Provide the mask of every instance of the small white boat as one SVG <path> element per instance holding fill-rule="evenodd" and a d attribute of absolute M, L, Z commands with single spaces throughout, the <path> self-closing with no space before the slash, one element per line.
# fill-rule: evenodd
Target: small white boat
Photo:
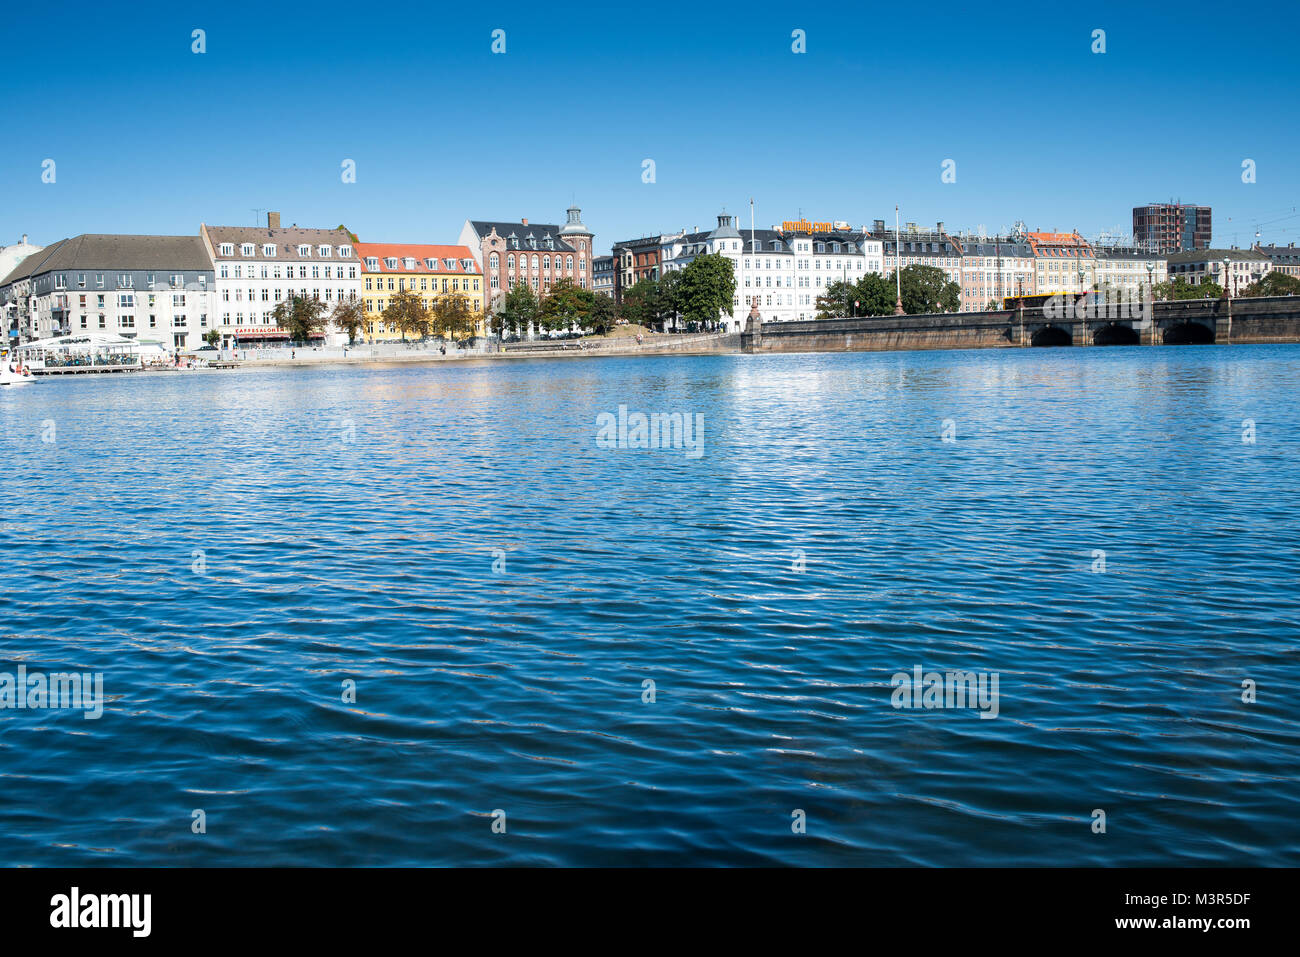
<path fill-rule="evenodd" d="M 6 359 L 0 359 L 0 387 L 26 385 L 33 381 L 30 369 L 23 366 L 19 360 Z"/>

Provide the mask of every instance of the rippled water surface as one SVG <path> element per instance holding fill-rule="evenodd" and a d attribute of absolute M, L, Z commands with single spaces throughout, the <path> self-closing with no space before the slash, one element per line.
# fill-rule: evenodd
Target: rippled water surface
<path fill-rule="evenodd" d="M 33 865 L 760 864 L 1300 864 L 1297 386 L 1300 346 L 1249 346 L 566 360 L 73 377 L 0 393 L 4 581 L 0 671 L 102 671 L 107 702 L 99 721 L 70 710 L 0 710 L 0 863 Z M 999 674 L 999 711 L 893 708 L 891 676 L 917 667 Z M 596 417 L 618 409 L 703 415 L 704 454 L 598 448 Z M 206 813 L 206 834 L 192 833 L 194 810 Z M 1106 833 L 1093 833 L 1094 809 L 1106 811 Z"/>

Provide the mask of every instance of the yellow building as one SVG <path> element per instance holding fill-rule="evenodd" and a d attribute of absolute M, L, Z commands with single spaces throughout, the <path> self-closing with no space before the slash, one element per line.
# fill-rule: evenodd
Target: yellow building
<path fill-rule="evenodd" d="M 446 292 L 456 292 L 465 296 L 476 317 L 476 335 L 484 335 L 484 283 L 480 268 L 467 247 L 458 245 L 439 245 L 356 243 L 355 250 L 362 267 L 362 296 L 365 314 L 362 335 L 370 342 L 401 340 L 402 332 L 381 317 L 397 292 L 408 290 L 417 293 L 426 308 L 431 310 L 437 297 Z"/>

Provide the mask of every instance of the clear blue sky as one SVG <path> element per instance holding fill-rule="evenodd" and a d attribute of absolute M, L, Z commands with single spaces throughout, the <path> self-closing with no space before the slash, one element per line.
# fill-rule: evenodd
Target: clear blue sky
<path fill-rule="evenodd" d="M 748 197 L 755 196 L 759 226 L 791 219 L 891 220 L 897 202 L 906 221 L 994 231 L 1022 218 L 1031 229 L 1130 229 L 1132 205 L 1174 198 L 1213 206 L 1216 244 L 1249 244 L 1260 222 L 1265 241 L 1300 242 L 1300 124 L 1296 124 L 1300 5 L 1292 2 L 1157 4 L 1145 11 L 1127 3 L 667 4 L 454 4 L 220 3 L 192 13 L 162 3 L 18 5 L 8 11 L 1 88 L 7 119 L 0 161 L 0 245 L 27 233 L 40 244 L 81 232 L 196 233 L 199 223 L 251 224 L 255 208 L 281 210 L 285 224 L 347 225 L 367 241 L 450 242 L 466 217 L 558 222 L 575 197 L 603 252 L 616 239 L 711 223 L 723 205 L 748 224 Z M 1242 184 L 1240 164 L 1248 157 L 1257 163 L 1257 183 Z M 190 53 L 194 28 L 206 29 L 207 53 Z M 506 30 L 507 53 L 489 52 L 494 28 Z M 357 183 L 340 182 L 342 160 L 356 161 Z M 1091 53 L 1092 30 L 1105 29 L 1107 53 Z M 807 53 L 791 53 L 794 29 L 806 30 Z M 55 184 L 40 182 L 45 158 L 57 161 Z M 944 159 L 956 161 L 956 183 L 939 181 Z M 656 162 L 656 183 L 641 182 L 646 157 Z"/>

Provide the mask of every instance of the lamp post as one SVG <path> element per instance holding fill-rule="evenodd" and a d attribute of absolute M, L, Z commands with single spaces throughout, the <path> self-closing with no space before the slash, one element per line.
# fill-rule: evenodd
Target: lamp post
<path fill-rule="evenodd" d="M 1228 315 L 1228 324 L 1227 343 L 1231 345 L 1232 333 L 1232 308 L 1231 281 L 1229 277 L 1230 257 L 1224 257 L 1224 295 L 1227 299 Z"/>
<path fill-rule="evenodd" d="M 1147 294 L 1151 304 L 1148 320 L 1151 326 L 1151 344 L 1156 345 L 1156 331 L 1154 315 L 1154 292 L 1153 275 L 1155 267 L 1153 263 L 1148 263 L 1146 267 L 1148 274 L 1148 280 Z"/>
<path fill-rule="evenodd" d="M 899 208 L 896 203 L 896 245 L 895 252 L 896 292 L 897 296 L 895 310 L 895 315 L 904 315 L 904 310 L 901 298 L 901 246 L 899 226 Z"/>

